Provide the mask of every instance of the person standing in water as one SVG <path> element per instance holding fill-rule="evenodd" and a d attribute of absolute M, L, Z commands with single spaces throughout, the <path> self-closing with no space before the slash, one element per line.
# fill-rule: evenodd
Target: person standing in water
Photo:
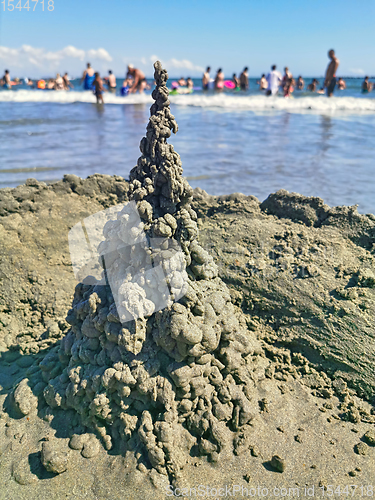
<path fill-rule="evenodd" d="M 262 74 L 261 78 L 257 83 L 259 86 L 259 90 L 267 90 L 268 84 L 266 79 L 265 74 Z"/>
<path fill-rule="evenodd" d="M 235 89 L 239 89 L 240 87 L 240 82 L 235 73 L 234 73 L 232 77 L 232 82 L 234 83 L 235 87 Z"/>
<path fill-rule="evenodd" d="M 11 80 L 9 72 L 10 71 L 6 69 L 2 80 L 2 84 L 4 88 L 11 89 Z"/>
<path fill-rule="evenodd" d="M 299 90 L 303 90 L 305 85 L 304 78 L 303 80 L 302 76 L 299 76 L 297 82 L 297 89 Z"/>
<path fill-rule="evenodd" d="M 202 81 L 202 86 L 203 90 L 207 90 L 209 89 L 210 75 L 211 68 L 209 66 L 206 68 L 206 72 L 203 74 Z"/>
<path fill-rule="evenodd" d="M 70 81 L 68 75 L 68 73 L 66 72 L 63 77 L 64 85 L 65 90 L 69 90 L 69 88 L 74 88 L 74 86 Z"/>
<path fill-rule="evenodd" d="M 367 76 L 366 75 L 362 84 L 362 93 L 367 93 L 371 92 L 372 88 L 373 88 L 373 84 L 370 82 L 369 81 L 369 77 Z"/>
<path fill-rule="evenodd" d="M 61 77 L 59 73 L 57 73 L 55 81 L 54 89 L 60 91 L 60 90 L 64 90 L 64 81 L 62 77 Z"/>
<path fill-rule="evenodd" d="M 222 91 L 224 87 L 224 74 L 221 68 L 220 67 L 217 71 L 216 77 L 215 78 L 214 87 L 216 91 Z"/>
<path fill-rule="evenodd" d="M 271 66 L 271 71 L 267 76 L 267 84 L 268 82 L 267 91 L 266 95 L 274 95 L 278 92 L 279 88 L 280 85 L 282 81 L 282 77 L 280 72 L 276 70 L 276 65 Z"/>
<path fill-rule="evenodd" d="M 109 70 L 108 73 L 109 73 L 108 80 L 108 90 L 111 92 L 115 92 L 116 90 L 117 83 L 116 82 L 116 78 L 114 74 L 113 74 L 111 70 Z"/>
<path fill-rule="evenodd" d="M 241 74 L 239 79 L 240 81 L 240 86 L 241 90 L 245 91 L 249 89 L 249 88 L 248 67 L 245 67 Z"/>
<path fill-rule="evenodd" d="M 336 84 L 336 74 L 339 64 L 339 59 L 335 56 L 335 52 L 332 48 L 328 53 L 328 56 L 331 60 L 328 66 L 326 71 L 325 80 L 323 85 L 327 90 L 327 96 L 330 97 L 333 95 Z"/>
<path fill-rule="evenodd" d="M 136 68 L 131 64 L 129 64 L 127 68 L 127 77 L 131 76 L 133 79 L 133 83 L 132 87 L 129 89 L 129 94 L 134 93 L 138 90 L 140 94 L 141 92 L 142 94 L 147 85 L 146 79 L 144 73 L 140 70 Z"/>
<path fill-rule="evenodd" d="M 104 104 L 103 96 L 103 92 L 105 91 L 102 80 L 99 73 L 97 71 L 94 76 L 93 86 L 94 88 L 94 93 L 96 97 L 97 103 L 97 104 L 101 103 Z"/>
<path fill-rule="evenodd" d="M 84 90 L 92 90 L 93 88 L 93 84 L 95 77 L 95 73 L 90 63 L 87 63 L 87 68 L 83 73 L 80 83 L 82 84 L 83 82 L 84 86 Z"/>

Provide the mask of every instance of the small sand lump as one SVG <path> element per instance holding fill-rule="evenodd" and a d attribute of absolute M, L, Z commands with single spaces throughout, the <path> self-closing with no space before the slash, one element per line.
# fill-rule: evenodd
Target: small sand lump
<path fill-rule="evenodd" d="M 369 430 L 364 434 L 364 438 L 367 443 L 372 446 L 375 446 L 375 430 Z"/>
<path fill-rule="evenodd" d="M 33 394 L 31 389 L 28 384 L 29 380 L 25 377 L 20 383 L 14 392 L 14 400 L 16 408 L 24 415 L 28 415 L 32 410 L 37 408 L 37 404 L 38 402 L 37 397 Z"/>
<path fill-rule="evenodd" d="M 367 444 L 363 442 L 360 442 L 355 445 L 354 450 L 358 455 L 367 455 L 368 451 L 368 447 L 369 448 Z"/>
<path fill-rule="evenodd" d="M 68 453 L 62 451 L 57 448 L 50 442 L 44 442 L 42 446 L 41 456 L 41 460 L 43 465 L 47 471 L 57 474 L 60 474 L 66 471 L 68 467 Z"/>
<path fill-rule="evenodd" d="M 283 471 L 284 473 L 286 466 L 286 460 L 277 455 L 274 455 L 271 460 L 270 463 L 273 468 L 277 471 L 282 473 Z"/>

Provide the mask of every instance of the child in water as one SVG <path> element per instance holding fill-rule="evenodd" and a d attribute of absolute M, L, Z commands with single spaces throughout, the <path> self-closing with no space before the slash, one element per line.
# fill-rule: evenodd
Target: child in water
<path fill-rule="evenodd" d="M 121 93 L 121 96 L 125 96 L 129 94 L 129 90 L 132 85 L 132 79 L 128 77 L 124 79 L 120 93 Z"/>
<path fill-rule="evenodd" d="M 289 78 L 285 84 L 284 87 L 284 97 L 292 97 L 291 93 L 292 94 L 294 90 L 295 82 L 293 78 Z"/>
<path fill-rule="evenodd" d="M 104 104 L 103 95 L 103 93 L 105 90 L 103 86 L 103 82 L 98 72 L 95 73 L 95 78 L 93 83 L 94 91 L 97 101 L 97 103 L 101 103 Z"/>

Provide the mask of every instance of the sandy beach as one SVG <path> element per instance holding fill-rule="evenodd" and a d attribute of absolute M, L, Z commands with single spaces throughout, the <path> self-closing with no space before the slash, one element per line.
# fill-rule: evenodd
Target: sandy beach
<path fill-rule="evenodd" d="M 167 498 L 176 487 L 208 487 L 299 488 L 299 495 L 304 497 L 304 488 L 314 488 L 314 497 L 322 497 L 322 486 L 359 485 L 352 498 L 363 498 L 359 486 L 368 487 L 375 478 L 374 462 L 373 365 L 374 352 L 371 340 L 371 329 L 375 310 L 373 268 L 374 218 L 358 214 L 353 207 L 328 208 L 321 200 L 280 192 L 272 195 L 262 204 L 254 197 L 237 194 L 219 197 L 209 196 L 199 189 L 195 189 L 193 206 L 197 213 L 201 242 L 218 263 L 220 276 L 228 286 L 235 309 L 244 314 L 248 330 L 254 332 L 262 347 L 262 355 L 257 356 L 257 397 L 260 413 L 227 443 L 222 452 L 225 458 L 216 463 L 207 462 L 207 457 L 192 455 L 182 470 L 178 484 L 169 486 L 169 478 L 137 460 L 137 454 L 129 451 L 124 455 L 105 451 L 102 445 L 94 440 L 92 456 L 85 458 L 80 451 L 69 447 L 70 436 L 81 427 L 73 413 L 47 407 L 41 394 L 45 386 L 38 365 L 47 353 L 57 349 L 68 328 L 65 317 L 70 307 L 76 282 L 70 265 L 67 232 L 74 224 L 91 214 L 127 199 L 128 183 L 119 177 L 96 175 L 84 180 L 71 175 L 50 186 L 30 179 L 26 185 L 0 191 L 1 207 L 1 377 L 1 499 L 26 498 Z M 46 442 L 67 469 L 61 474 L 46 471 L 41 462 L 41 449 Z M 269 463 L 275 454 L 282 458 L 286 470 L 281 473 Z M 15 389 L 25 377 L 24 400 L 15 401 Z M 243 489 L 235 491 L 234 498 L 243 498 Z"/>

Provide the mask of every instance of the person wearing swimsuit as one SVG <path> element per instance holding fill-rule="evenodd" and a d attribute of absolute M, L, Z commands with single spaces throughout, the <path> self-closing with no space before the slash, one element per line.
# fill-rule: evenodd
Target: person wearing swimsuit
<path fill-rule="evenodd" d="M 335 55 L 333 48 L 328 53 L 328 55 L 331 60 L 327 68 L 323 87 L 327 88 L 327 96 L 330 97 L 332 96 L 336 85 L 336 73 L 339 65 L 339 61 Z"/>
<path fill-rule="evenodd" d="M 108 90 L 111 92 L 116 92 L 117 83 L 116 82 L 116 78 L 114 74 L 113 74 L 111 70 L 109 70 L 108 83 Z"/>
<path fill-rule="evenodd" d="M 81 79 L 81 85 L 83 81 L 85 91 L 86 90 L 93 90 L 93 83 L 95 79 L 95 73 L 90 63 L 87 63 L 87 68 L 84 72 Z"/>
<path fill-rule="evenodd" d="M 206 71 L 203 75 L 202 82 L 202 86 L 203 90 L 207 90 L 209 89 L 210 75 L 211 68 L 209 67 L 207 67 Z"/>

